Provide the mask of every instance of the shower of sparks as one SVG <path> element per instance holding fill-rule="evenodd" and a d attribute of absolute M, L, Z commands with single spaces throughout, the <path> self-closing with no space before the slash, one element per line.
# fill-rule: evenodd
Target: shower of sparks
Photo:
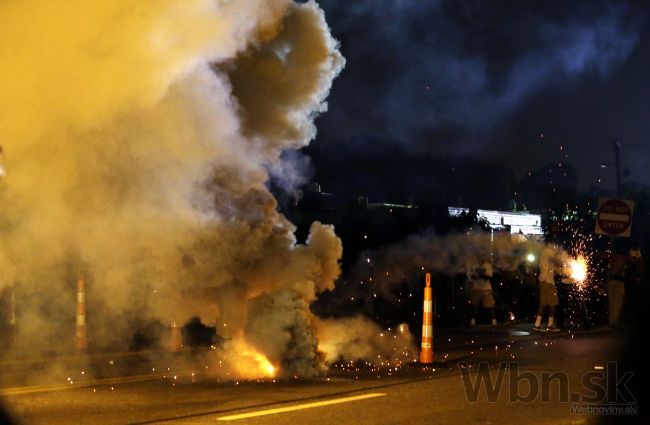
<path fill-rule="evenodd" d="M 583 255 L 580 255 L 576 258 L 571 260 L 569 265 L 571 273 L 571 278 L 576 281 L 578 285 L 582 285 L 587 278 L 588 269 L 586 260 Z"/>
<path fill-rule="evenodd" d="M 573 284 L 568 286 L 565 310 L 567 314 L 565 321 L 567 327 L 572 328 L 587 326 L 592 326 L 602 320 L 601 314 L 604 300 L 603 287 L 603 280 L 606 273 L 609 250 L 603 248 L 603 244 L 600 236 L 595 236 L 592 232 L 593 223 L 583 218 L 577 221 L 560 223 L 561 232 L 566 236 L 566 240 L 570 241 L 567 248 L 572 258 L 568 264 Z"/>
<path fill-rule="evenodd" d="M 569 261 L 570 277 L 576 284 L 578 290 L 582 292 L 590 286 L 593 286 L 596 282 L 598 274 L 596 270 L 598 267 L 598 262 L 595 255 L 595 250 L 594 237 L 591 233 L 587 233 L 578 227 L 571 230 L 571 244 L 568 248 L 570 254 L 573 258 Z"/>

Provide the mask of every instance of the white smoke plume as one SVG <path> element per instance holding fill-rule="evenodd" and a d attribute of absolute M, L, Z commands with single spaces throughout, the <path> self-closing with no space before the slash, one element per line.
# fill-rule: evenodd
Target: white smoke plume
<path fill-rule="evenodd" d="M 412 361 L 417 357 L 413 338 L 406 324 L 400 324 L 395 329 L 387 330 L 380 329 L 374 322 L 364 316 L 357 316 L 348 318 L 322 320 L 318 322 L 320 345 L 321 350 L 326 354 L 326 361 L 330 364 L 338 362 L 353 362 L 361 360 L 369 361 L 372 365 L 397 366 Z"/>
<path fill-rule="evenodd" d="M 6 174 L 0 181 L 0 292 L 15 287 L 17 319 L 14 353 L 57 353 L 71 348 L 74 329 L 74 281 L 80 273 L 87 281 L 88 332 L 91 350 L 126 350 L 135 330 L 150 321 L 166 324 L 182 323 L 195 314 L 233 339 L 228 352 L 241 345 L 252 346 L 289 375 L 314 376 L 321 373 L 323 360 L 309 304 L 321 290 L 331 289 L 338 275 L 342 246 L 332 227 L 314 223 L 306 245 L 295 244 L 293 225 L 277 212 L 276 202 L 266 186 L 270 169 L 277 169 L 282 151 L 304 147 L 315 135 L 314 116 L 326 110 L 325 98 L 344 61 L 315 0 L 300 4 L 290 0 L 114 0 L 109 2 L 24 0 L 0 3 L 0 97 L 3 103 L 0 128 Z"/>
<path fill-rule="evenodd" d="M 480 264 L 484 261 L 490 261 L 496 270 L 511 272 L 530 263 L 529 255 L 533 256 L 533 261 L 528 267 L 536 268 L 536 264 L 543 250 L 547 247 L 554 253 L 552 261 L 559 266 L 569 262 L 569 255 L 565 250 L 558 246 L 527 238 L 522 235 L 500 235 L 494 236 L 485 232 L 469 232 L 467 233 L 455 233 L 443 236 L 432 233 L 414 235 L 399 243 L 373 251 L 362 253 L 350 277 L 351 282 L 366 281 L 365 288 L 388 299 L 394 298 L 392 290 L 402 283 L 411 281 L 417 275 L 426 272 L 438 273 L 453 276 L 467 273 L 468 264 Z"/>

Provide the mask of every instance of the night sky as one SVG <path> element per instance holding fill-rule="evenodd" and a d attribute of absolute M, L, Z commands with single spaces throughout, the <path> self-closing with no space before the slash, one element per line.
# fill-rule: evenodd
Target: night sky
<path fill-rule="evenodd" d="M 312 157 L 312 168 L 323 162 L 321 156 L 334 156 L 380 148 L 373 155 L 394 154 L 470 157 L 511 168 L 518 179 L 552 161 L 575 165 L 580 190 L 613 187 L 615 171 L 599 167 L 602 162 L 613 162 L 611 143 L 615 137 L 622 145 L 622 165 L 629 170 L 628 180 L 650 183 L 650 84 L 650 7 L 644 2 L 573 1 L 397 0 L 318 0 L 348 62 L 345 69 L 334 85 L 329 101 L 329 111 L 318 119 L 319 135 L 307 154 Z M 338 157 L 349 179 L 354 179 L 354 167 L 346 166 L 347 157 Z"/>

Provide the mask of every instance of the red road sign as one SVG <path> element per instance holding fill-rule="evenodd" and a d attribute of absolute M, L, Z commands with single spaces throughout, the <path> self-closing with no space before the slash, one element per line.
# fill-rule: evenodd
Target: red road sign
<path fill-rule="evenodd" d="M 596 233 L 611 236 L 630 237 L 632 220 L 634 205 L 634 201 L 619 199 L 609 199 L 601 198 L 599 201 L 599 207 L 596 222 Z"/>

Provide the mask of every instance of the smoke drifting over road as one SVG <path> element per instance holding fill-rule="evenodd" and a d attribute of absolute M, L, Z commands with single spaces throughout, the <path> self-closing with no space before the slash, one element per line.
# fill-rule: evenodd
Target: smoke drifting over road
<path fill-rule="evenodd" d="M 335 320 L 323 320 L 316 326 L 320 328 L 319 334 L 323 342 L 320 347 L 326 354 L 326 360 L 331 363 L 342 361 L 352 362 L 362 359 L 370 360 L 374 365 L 383 365 L 398 366 L 403 362 L 412 360 L 417 356 L 413 338 L 406 324 L 399 324 L 397 328 L 386 331 L 382 330 L 368 318 L 359 316 Z"/>
<path fill-rule="evenodd" d="M 550 249 L 552 260 L 558 267 L 569 262 L 570 256 L 565 250 L 557 246 L 525 238 L 521 235 L 501 235 L 493 237 L 488 233 L 459 233 L 441 236 L 432 233 L 412 236 L 402 242 L 374 251 L 362 253 L 350 277 L 350 282 L 363 281 L 370 283 L 364 288 L 389 299 L 394 297 L 393 290 L 403 282 L 411 282 L 414 277 L 424 271 L 452 276 L 467 274 L 469 264 L 475 267 L 485 261 L 490 261 L 496 270 L 512 272 L 532 259 L 535 267 L 544 249 Z M 421 288 L 422 282 L 416 282 L 415 287 Z"/>
<path fill-rule="evenodd" d="M 86 277 L 90 348 L 98 349 L 127 349 L 136 328 L 147 322 L 182 323 L 196 314 L 235 342 L 256 348 L 287 375 L 315 376 L 321 372 L 323 359 L 309 306 L 320 290 L 331 289 L 338 274 L 342 247 L 331 226 L 314 223 L 306 245 L 295 244 L 294 226 L 276 211 L 276 201 L 265 185 L 283 150 L 302 148 L 315 136 L 314 117 L 327 109 L 325 100 L 333 80 L 345 64 L 318 5 L 313 0 L 299 5 L 290 0 L 158 0 L 97 2 L 27 0 L 0 4 L 3 28 L 0 34 L 0 92 L 4 107 L 0 120 L 0 142 L 4 149 L 7 174 L 0 182 L 0 271 L 0 290 L 15 287 L 18 323 L 14 351 L 35 353 L 61 350 L 71 346 L 74 326 L 74 280 L 79 272 Z"/>

